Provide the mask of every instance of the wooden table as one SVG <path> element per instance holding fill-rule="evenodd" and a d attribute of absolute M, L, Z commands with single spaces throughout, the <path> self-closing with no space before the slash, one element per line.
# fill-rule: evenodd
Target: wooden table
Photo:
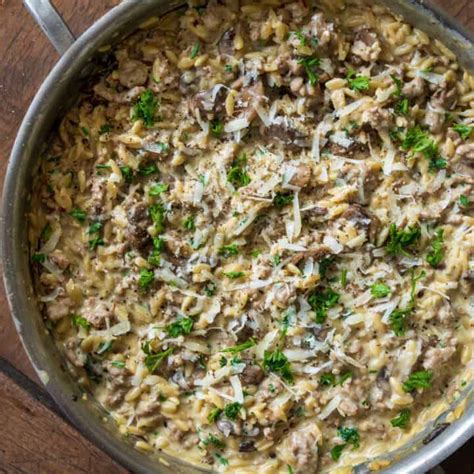
<path fill-rule="evenodd" d="M 0 417 L 3 432 L 0 444 L 0 473 L 114 473 L 119 474 L 127 472 L 81 436 L 63 417 L 51 399 L 43 389 L 26 356 L 11 321 L 3 286 L 0 284 Z M 20 0 L 0 0 L 0 126 L 0 192 L 3 187 L 3 180 L 11 147 L 18 127 L 31 99 L 58 57 L 54 50 L 25 10 Z M 120 0 L 56 0 L 55 4 L 71 28 L 74 34 L 78 35 Z M 473 441 L 443 464 L 444 471 L 455 474 L 470 474 L 474 472 Z M 474 32 L 474 0 L 435 0 L 470 29 Z"/>

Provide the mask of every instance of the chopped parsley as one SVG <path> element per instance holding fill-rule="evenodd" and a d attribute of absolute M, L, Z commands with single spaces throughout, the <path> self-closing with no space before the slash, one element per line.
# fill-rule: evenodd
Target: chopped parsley
<path fill-rule="evenodd" d="M 252 338 L 240 344 L 235 346 L 224 349 L 220 352 L 236 354 L 243 351 L 255 346 L 256 345 L 256 341 Z"/>
<path fill-rule="evenodd" d="M 467 207 L 469 204 L 469 198 L 467 196 L 463 195 L 461 195 L 459 199 L 459 203 L 464 207 Z"/>
<path fill-rule="evenodd" d="M 338 427 L 338 433 L 339 437 L 344 441 L 344 444 L 337 445 L 332 448 L 330 452 L 331 457 L 334 461 L 338 461 L 343 451 L 348 445 L 352 445 L 354 449 L 358 448 L 360 444 L 360 436 L 356 428 L 350 428 Z"/>
<path fill-rule="evenodd" d="M 336 384 L 336 379 L 335 375 L 331 373 L 329 373 L 321 375 L 320 380 L 320 384 L 323 386 L 335 386 Z"/>
<path fill-rule="evenodd" d="M 104 246 L 105 244 L 104 240 L 101 238 L 99 236 L 88 241 L 89 249 L 93 251 L 97 249 L 98 246 Z"/>
<path fill-rule="evenodd" d="M 324 323 L 326 319 L 328 310 L 338 304 L 340 295 L 329 287 L 326 291 L 316 291 L 311 294 L 308 299 L 308 303 L 316 314 L 316 322 L 320 324 Z"/>
<path fill-rule="evenodd" d="M 419 371 L 412 373 L 408 379 L 402 384 L 403 390 L 406 392 L 412 392 L 418 388 L 431 388 L 431 381 L 434 374 L 430 371 L 426 371 L 422 370 L 424 371 Z"/>
<path fill-rule="evenodd" d="M 436 268 L 442 260 L 444 256 L 444 245 L 443 247 L 444 239 L 444 229 L 438 229 L 434 238 L 431 243 L 431 252 L 427 255 L 426 259 L 431 267 Z"/>
<path fill-rule="evenodd" d="M 335 445 L 331 450 L 330 453 L 332 460 L 337 461 L 339 460 L 341 456 L 343 451 L 346 446 L 345 444 Z"/>
<path fill-rule="evenodd" d="M 102 227 L 102 223 L 100 222 L 95 222 L 91 224 L 88 229 L 87 232 L 89 235 L 92 234 L 98 233 L 101 229 Z"/>
<path fill-rule="evenodd" d="M 154 237 L 153 240 L 153 249 L 150 254 L 147 260 L 151 265 L 158 266 L 160 265 L 161 260 L 160 256 L 163 250 L 165 245 L 165 241 L 162 239 L 158 237 Z"/>
<path fill-rule="evenodd" d="M 324 257 L 319 263 L 319 274 L 321 279 L 325 279 L 328 270 L 334 262 L 335 260 L 335 256 L 327 256 L 329 257 Z"/>
<path fill-rule="evenodd" d="M 315 70 L 320 64 L 320 59 L 316 57 L 307 57 L 303 58 L 299 58 L 297 62 L 303 65 L 311 85 L 316 85 L 319 80 L 319 76 Z"/>
<path fill-rule="evenodd" d="M 390 422 L 393 427 L 397 427 L 403 429 L 407 427 L 410 421 L 411 414 L 410 410 L 406 409 L 403 409 L 399 414 L 398 416 L 390 420 Z"/>
<path fill-rule="evenodd" d="M 73 315 L 71 316 L 72 324 L 76 327 L 81 327 L 87 330 L 90 329 L 91 325 L 88 320 L 83 317 L 79 315 Z"/>
<path fill-rule="evenodd" d="M 273 372 L 281 376 L 284 381 L 291 384 L 293 383 L 293 375 L 291 370 L 291 366 L 285 354 L 281 350 L 277 349 L 273 352 L 265 351 L 264 356 L 263 365 L 266 370 Z"/>
<path fill-rule="evenodd" d="M 158 196 L 162 193 L 167 191 L 169 187 L 168 184 L 161 183 L 157 183 L 157 184 L 151 186 L 149 190 L 149 195 L 152 196 Z"/>
<path fill-rule="evenodd" d="M 165 218 L 166 211 L 162 203 L 158 203 L 149 207 L 148 211 L 158 233 L 164 232 L 164 228 Z"/>
<path fill-rule="evenodd" d="M 138 170 L 138 174 L 141 176 L 149 176 L 156 173 L 160 173 L 155 163 L 150 163 L 152 164 L 145 165 L 141 165 Z"/>
<path fill-rule="evenodd" d="M 41 263 L 45 262 L 46 258 L 46 254 L 36 253 L 32 255 L 31 260 L 33 262 L 37 263 Z"/>
<path fill-rule="evenodd" d="M 205 446 L 212 445 L 219 449 L 224 449 L 225 445 L 218 437 L 211 433 L 212 434 L 209 434 L 207 438 L 202 440 L 202 442 Z"/>
<path fill-rule="evenodd" d="M 452 127 L 454 131 L 456 131 L 463 140 L 467 140 L 470 136 L 474 128 L 473 126 L 469 126 L 464 124 L 460 123 L 456 124 Z"/>
<path fill-rule="evenodd" d="M 209 423 L 213 423 L 214 422 L 219 418 L 222 413 L 222 409 L 218 408 L 215 408 L 209 413 L 208 418 Z"/>
<path fill-rule="evenodd" d="M 218 453 L 213 453 L 214 457 L 224 466 L 228 466 L 229 463 L 227 459 L 220 454 Z"/>
<path fill-rule="evenodd" d="M 394 75 L 390 75 L 391 79 L 392 79 L 396 86 L 396 90 L 393 94 L 393 95 L 398 97 L 402 95 L 401 94 L 403 84 L 402 80 L 397 77 Z"/>
<path fill-rule="evenodd" d="M 416 284 L 418 280 L 425 277 L 426 273 L 423 271 L 416 277 L 414 271 L 412 271 L 411 276 L 411 284 L 410 301 L 407 307 L 400 309 L 396 309 L 390 314 L 389 319 L 390 325 L 396 336 L 402 336 L 406 333 L 406 328 L 407 320 L 415 308 Z"/>
<path fill-rule="evenodd" d="M 354 374 L 350 371 L 345 371 L 347 372 L 342 373 L 338 379 L 337 381 L 337 385 L 341 385 L 342 386 L 347 380 L 352 379 L 353 375 Z"/>
<path fill-rule="evenodd" d="M 246 158 L 245 154 L 237 158 L 233 163 L 231 168 L 227 174 L 227 181 L 237 188 L 237 189 L 241 187 L 246 186 L 252 181 L 250 177 L 245 170 Z"/>
<path fill-rule="evenodd" d="M 292 203 L 294 199 L 294 194 L 290 193 L 283 193 L 277 192 L 273 200 L 273 204 L 278 208 L 280 209 Z"/>
<path fill-rule="evenodd" d="M 215 282 L 209 282 L 204 289 L 205 292 L 208 297 L 211 297 L 216 294 L 217 286 Z"/>
<path fill-rule="evenodd" d="M 395 115 L 399 115 L 404 116 L 408 115 L 410 104 L 409 99 L 405 97 L 402 97 L 396 104 L 394 108 Z"/>
<path fill-rule="evenodd" d="M 144 363 L 149 372 L 152 373 L 156 370 L 163 361 L 165 359 L 173 352 L 174 348 L 170 348 L 165 351 L 159 352 L 157 353 L 152 350 L 148 341 L 141 346 L 142 350 L 146 355 L 145 360 L 144 358 Z"/>
<path fill-rule="evenodd" d="M 306 44 L 306 39 L 302 32 L 299 30 L 297 30 L 292 33 L 299 41 L 301 46 L 305 46 Z"/>
<path fill-rule="evenodd" d="M 353 69 L 349 69 L 346 78 L 348 82 L 349 88 L 356 91 L 365 91 L 369 89 L 370 81 L 369 77 L 357 74 Z"/>
<path fill-rule="evenodd" d="M 127 183 L 131 182 L 133 175 L 133 173 L 130 167 L 128 166 L 122 166 L 121 165 L 120 170 L 124 179 Z"/>
<path fill-rule="evenodd" d="M 385 248 L 388 254 L 394 256 L 400 254 L 409 255 L 406 249 L 412 246 L 420 239 L 421 235 L 421 229 L 417 226 L 411 227 L 409 226 L 402 229 L 398 230 L 395 224 L 391 224 L 389 231 L 388 241 L 385 246 Z"/>
<path fill-rule="evenodd" d="M 224 272 L 223 274 L 227 277 L 231 279 L 237 279 L 242 277 L 246 274 L 244 272 L 238 271 L 233 271 L 229 272 Z"/>
<path fill-rule="evenodd" d="M 184 229 L 188 230 L 192 230 L 191 231 L 195 229 L 195 216 L 193 215 L 189 215 L 183 222 L 182 224 Z"/>
<path fill-rule="evenodd" d="M 154 280 L 154 272 L 151 270 L 145 269 L 143 269 L 140 271 L 138 283 L 139 287 L 144 289 L 149 287 Z"/>
<path fill-rule="evenodd" d="M 120 368 L 125 368 L 126 365 L 125 362 L 121 361 L 112 361 L 111 364 L 113 367 Z"/>
<path fill-rule="evenodd" d="M 238 248 L 236 244 L 232 244 L 225 246 L 221 247 L 218 251 L 218 255 L 223 257 L 225 258 L 229 258 L 233 256 L 235 256 L 239 254 L 239 252 Z"/>
<path fill-rule="evenodd" d="M 432 171 L 446 168 L 447 164 L 446 160 L 441 157 L 437 146 L 433 139 L 430 138 L 426 132 L 422 130 L 420 126 L 417 125 L 408 129 L 402 144 L 402 149 L 406 150 L 410 150 L 416 153 L 421 153 L 424 157 L 430 161 L 430 168 Z"/>
<path fill-rule="evenodd" d="M 188 334 L 192 331 L 194 323 L 193 319 L 185 317 L 183 317 L 172 323 L 166 326 L 166 331 L 169 336 L 173 338 L 179 337 L 179 336 Z"/>
<path fill-rule="evenodd" d="M 101 126 L 99 130 L 99 134 L 102 135 L 110 132 L 112 129 L 113 128 L 112 125 L 108 124 L 105 124 Z"/>
<path fill-rule="evenodd" d="M 351 428 L 339 427 L 338 429 L 338 433 L 341 438 L 344 442 L 353 446 L 353 448 L 358 448 L 360 445 L 360 436 L 357 429 L 352 427 Z"/>
<path fill-rule="evenodd" d="M 233 421 L 235 421 L 237 418 L 239 414 L 242 407 L 241 403 L 235 402 L 234 403 L 226 404 L 224 408 L 223 413 L 227 418 Z"/>
<path fill-rule="evenodd" d="M 341 272 L 340 282 L 342 287 L 346 287 L 347 285 L 347 269 L 342 269 Z"/>
<path fill-rule="evenodd" d="M 391 291 L 390 287 L 382 282 L 375 282 L 371 287 L 371 295 L 377 298 L 382 298 L 390 294 L 392 292 Z"/>
<path fill-rule="evenodd" d="M 78 208 L 74 209 L 69 213 L 69 214 L 78 221 L 82 223 L 85 222 L 87 216 L 86 212 Z"/>
<path fill-rule="evenodd" d="M 200 42 L 195 42 L 193 46 L 191 51 L 190 56 L 191 59 L 195 59 L 199 53 L 201 48 L 201 46 Z"/>
<path fill-rule="evenodd" d="M 210 124 L 210 131 L 212 135 L 216 138 L 220 138 L 224 130 L 224 125 L 221 121 L 217 120 L 213 120 Z"/>
<path fill-rule="evenodd" d="M 153 126 L 155 122 L 155 118 L 159 103 L 151 90 L 145 90 L 140 96 L 133 109 L 132 118 L 133 121 L 142 120 L 145 126 L 149 128 Z"/>

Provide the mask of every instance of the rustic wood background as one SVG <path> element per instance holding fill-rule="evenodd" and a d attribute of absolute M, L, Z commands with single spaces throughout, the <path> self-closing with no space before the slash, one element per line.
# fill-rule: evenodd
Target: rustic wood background
<path fill-rule="evenodd" d="M 0 441 L 0 473 L 84 473 L 119 474 L 127 472 L 82 437 L 63 417 L 43 389 L 24 352 L 11 320 L 3 287 L 0 283 L 0 419 L 2 423 L 2 437 Z M 3 181 L 10 151 L 17 129 L 30 102 L 41 83 L 59 57 L 21 4 L 21 0 L 0 0 L 0 193 L 3 188 Z M 119 0 L 56 0 L 55 4 L 76 36 L 80 35 L 88 26 L 119 2 Z M 433 0 L 451 14 L 472 31 L 474 31 L 474 0 Z M 450 474 L 470 474 L 474 472 L 473 440 L 443 465 L 444 470 Z"/>

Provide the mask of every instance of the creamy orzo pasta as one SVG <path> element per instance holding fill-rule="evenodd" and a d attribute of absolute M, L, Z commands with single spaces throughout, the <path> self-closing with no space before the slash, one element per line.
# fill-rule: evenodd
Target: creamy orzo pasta
<path fill-rule="evenodd" d="M 473 260 L 474 80 L 441 43 L 371 2 L 355 0 L 281 1 L 209 1 L 208 5 L 186 7 L 149 22 L 103 57 L 103 68 L 62 121 L 40 161 L 29 217 L 32 267 L 46 323 L 77 379 L 111 414 L 123 434 L 135 436 L 139 449 L 165 451 L 199 465 L 236 473 L 314 473 L 369 460 L 399 446 L 449 406 L 472 376 Z"/>

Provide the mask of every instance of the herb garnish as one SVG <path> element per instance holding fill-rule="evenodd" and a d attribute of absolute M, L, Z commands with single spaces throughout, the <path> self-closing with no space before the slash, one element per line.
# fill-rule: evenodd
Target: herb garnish
<path fill-rule="evenodd" d="M 473 126 L 469 126 L 464 124 L 460 123 L 456 124 L 452 127 L 454 131 L 456 131 L 463 140 L 467 140 L 470 136 L 474 128 Z"/>
<path fill-rule="evenodd" d="M 285 382 L 292 384 L 293 382 L 293 375 L 291 370 L 291 366 L 285 354 L 281 350 L 277 349 L 273 352 L 265 351 L 264 356 L 263 365 L 266 370 L 273 372 L 280 375 Z"/>
<path fill-rule="evenodd" d="M 191 59 L 195 59 L 199 53 L 201 48 L 201 46 L 200 42 L 195 42 L 191 51 L 190 56 Z"/>
<path fill-rule="evenodd" d="M 330 452 L 331 458 L 335 461 L 339 460 L 343 450 L 349 445 L 352 445 L 354 450 L 360 446 L 360 436 L 356 428 L 350 428 L 338 427 L 338 433 L 339 437 L 344 441 L 344 444 L 337 445 L 332 448 Z"/>
<path fill-rule="evenodd" d="M 312 86 L 316 85 L 319 80 L 319 75 L 314 70 L 319 66 L 321 61 L 318 57 L 306 57 L 304 58 L 299 58 L 297 62 L 303 65 L 305 69 L 309 81 Z"/>
<path fill-rule="evenodd" d="M 151 284 L 154 280 L 154 273 L 152 270 L 142 269 L 140 272 L 138 281 L 139 287 L 144 289 L 150 286 Z"/>
<path fill-rule="evenodd" d="M 170 337 L 175 338 L 179 337 L 179 336 L 188 334 L 192 331 L 194 323 L 193 319 L 187 317 L 183 317 L 168 325 L 165 329 L 167 333 Z"/>
<path fill-rule="evenodd" d="M 338 304 L 340 295 L 329 287 L 326 291 L 316 291 L 311 294 L 308 299 L 308 302 L 316 314 L 316 322 L 320 324 L 324 323 L 326 319 L 328 310 Z"/>
<path fill-rule="evenodd" d="M 391 224 L 389 231 L 388 241 L 386 242 L 385 248 L 388 254 L 393 256 L 401 254 L 408 255 L 407 248 L 410 247 L 418 241 L 421 236 L 421 230 L 418 226 L 412 227 L 409 226 L 402 229 L 398 230 L 395 224 Z"/>
<path fill-rule="evenodd" d="M 390 420 L 390 422 L 393 427 L 397 427 L 403 429 L 407 427 L 409 423 L 411 415 L 411 414 L 410 410 L 406 409 L 402 409 L 398 416 Z"/>
<path fill-rule="evenodd" d="M 246 173 L 245 168 L 246 163 L 247 159 L 245 153 L 236 159 L 232 164 L 231 168 L 227 174 L 227 181 L 237 188 L 239 188 L 248 185 L 251 181 L 250 176 Z"/>
<path fill-rule="evenodd" d="M 88 320 L 83 317 L 79 315 L 73 315 L 71 316 L 72 324 L 76 327 L 81 327 L 87 330 L 90 329 L 91 325 Z"/>
<path fill-rule="evenodd" d="M 169 187 L 168 184 L 161 183 L 157 183 L 157 184 L 152 185 L 149 190 L 149 195 L 152 196 L 158 196 L 162 193 L 167 191 Z"/>
<path fill-rule="evenodd" d="M 87 216 L 86 212 L 78 208 L 74 208 L 69 214 L 74 218 L 81 223 L 85 222 Z"/>
<path fill-rule="evenodd" d="M 189 215 L 182 223 L 184 229 L 188 230 L 192 230 L 191 231 L 195 229 L 195 216 L 193 215 Z"/>
<path fill-rule="evenodd" d="M 235 354 L 243 351 L 255 346 L 256 345 L 256 341 L 252 338 L 238 345 L 234 346 L 221 350 L 221 352 L 226 353 L 230 353 Z"/>
<path fill-rule="evenodd" d="M 149 372 L 152 373 L 156 370 L 166 357 L 167 358 L 173 352 L 174 348 L 172 347 L 164 351 L 156 353 L 152 350 L 148 341 L 143 343 L 141 347 L 146 356 L 144 360 L 144 363 Z"/>
<path fill-rule="evenodd" d="M 349 88 L 356 91 L 364 91 L 368 90 L 370 85 L 370 81 L 369 77 L 357 74 L 355 70 L 349 68 L 346 78 L 348 82 Z"/>
<path fill-rule="evenodd" d="M 41 263 L 45 262 L 46 258 L 46 254 L 36 253 L 32 255 L 31 260 L 33 262 L 37 263 Z"/>
<path fill-rule="evenodd" d="M 444 249 L 443 245 L 444 241 L 444 229 L 438 229 L 434 238 L 431 243 L 432 251 L 428 254 L 426 259 L 430 266 L 434 268 L 437 267 L 442 260 L 444 256 Z"/>
<path fill-rule="evenodd" d="M 224 125 L 221 121 L 217 120 L 213 120 L 210 124 L 210 131 L 212 135 L 216 138 L 220 138 L 224 130 Z"/>
<path fill-rule="evenodd" d="M 226 246 L 221 247 L 218 251 L 218 255 L 223 257 L 225 258 L 229 258 L 232 256 L 238 255 L 240 253 L 236 244 L 231 244 Z"/>
<path fill-rule="evenodd" d="M 233 271 L 229 272 L 223 272 L 223 274 L 227 277 L 231 279 L 237 279 L 242 277 L 246 274 L 244 272 L 238 271 Z"/>
<path fill-rule="evenodd" d="M 145 90 L 140 96 L 138 100 L 133 109 L 132 119 L 133 121 L 142 120 L 146 127 L 152 127 L 155 122 L 155 116 L 159 105 L 158 101 L 151 90 Z"/>
<path fill-rule="evenodd" d="M 229 419 L 233 421 L 235 421 L 237 418 L 239 414 L 242 407 L 241 403 L 236 402 L 225 405 L 223 412 L 224 415 Z"/>
<path fill-rule="evenodd" d="M 434 373 L 430 371 L 426 371 L 422 370 L 424 371 L 419 371 L 412 373 L 406 381 L 402 385 L 404 391 L 410 393 L 408 392 L 412 392 L 418 388 L 431 388 L 431 381 Z"/>
<path fill-rule="evenodd" d="M 382 282 L 375 282 L 371 287 L 371 293 L 374 297 L 379 298 L 385 297 L 391 293 L 391 291 L 390 287 Z"/>
<path fill-rule="evenodd" d="M 213 423 L 214 422 L 219 418 L 222 413 L 222 409 L 218 408 L 215 408 L 209 413 L 208 418 L 209 423 Z"/>
<path fill-rule="evenodd" d="M 402 149 L 406 150 L 410 150 L 416 153 L 421 153 L 424 157 L 430 161 L 430 169 L 434 171 L 435 170 L 445 169 L 447 167 L 447 163 L 445 159 L 441 158 L 438 148 L 434 140 L 429 137 L 427 133 L 422 130 L 420 126 L 417 126 L 409 128 L 402 143 Z"/>
<path fill-rule="evenodd" d="M 98 246 L 104 246 L 105 244 L 104 240 L 101 238 L 99 236 L 88 241 L 89 249 L 93 251 L 97 249 Z"/>
<path fill-rule="evenodd" d="M 149 214 L 153 222 L 158 233 L 163 233 L 164 229 L 165 217 L 166 211 L 162 203 L 157 203 L 149 207 Z"/>
<path fill-rule="evenodd" d="M 294 194 L 290 193 L 283 193 L 277 192 L 273 200 L 273 204 L 278 208 L 280 209 L 292 203 L 294 199 Z"/>

